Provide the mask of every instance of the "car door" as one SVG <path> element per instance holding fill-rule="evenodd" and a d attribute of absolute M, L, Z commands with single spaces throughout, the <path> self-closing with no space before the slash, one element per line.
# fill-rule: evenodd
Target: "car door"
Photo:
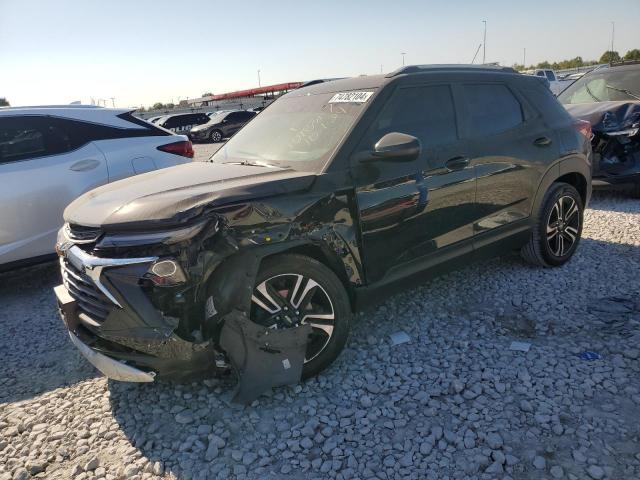
<path fill-rule="evenodd" d="M 470 254 L 472 248 L 473 226 L 475 202 L 475 176 L 473 168 L 468 164 L 468 156 L 465 143 L 458 138 L 457 113 L 450 84 L 426 84 L 398 87 L 372 122 L 351 161 L 352 174 L 355 182 L 357 203 L 360 221 L 363 255 L 368 282 L 390 279 L 439 263 L 446 257 L 439 254 L 446 250 L 452 252 L 458 247 Z M 412 162 L 381 161 L 361 163 L 358 159 L 364 152 L 370 151 L 383 136 L 392 132 L 407 134 L 418 138 L 422 146 L 421 155 Z"/>
<path fill-rule="evenodd" d="M 491 239 L 491 233 L 498 235 L 505 229 L 526 228 L 524 223 L 530 214 L 533 199 L 542 174 L 556 154 L 556 140 L 554 132 L 546 124 L 540 115 L 535 115 L 517 88 L 502 82 L 471 82 L 459 85 L 456 94 L 463 106 L 462 125 L 463 136 L 467 141 L 472 164 L 475 168 L 477 180 L 477 220 L 474 225 L 477 246 Z"/>
<path fill-rule="evenodd" d="M 244 124 L 243 120 L 244 116 L 243 117 L 243 112 L 233 112 L 226 116 L 224 120 L 225 126 L 224 130 L 225 136 L 231 136 L 235 134 Z"/>
<path fill-rule="evenodd" d="M 65 207 L 80 194 L 106 182 L 108 178 L 107 168 L 104 156 L 92 143 L 73 138 L 58 119 L 41 116 L 0 117 L 0 203 L 3 207 L 0 213 L 0 265 L 54 253 L 57 230 L 63 225 L 62 215 Z"/>

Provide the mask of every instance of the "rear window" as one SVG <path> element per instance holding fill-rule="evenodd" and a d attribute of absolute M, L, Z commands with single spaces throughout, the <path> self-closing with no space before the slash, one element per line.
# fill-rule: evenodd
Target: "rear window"
<path fill-rule="evenodd" d="M 523 121 L 523 115 L 520 103 L 506 85 L 494 84 L 467 84 L 462 87 L 464 92 L 469 132 L 472 137 L 480 137 L 498 134 L 520 125 Z"/>
<path fill-rule="evenodd" d="M 38 157 L 47 155 L 43 125 L 38 125 L 34 122 L 29 120 L 25 121 L 17 118 L 2 118 L 0 121 L 0 163 L 4 163 Z"/>
<path fill-rule="evenodd" d="M 549 70 L 547 70 L 546 72 L 545 70 L 546 76 L 546 77 L 551 83 L 551 81 L 555 81 L 556 79 L 554 74 L 553 71 Z"/>

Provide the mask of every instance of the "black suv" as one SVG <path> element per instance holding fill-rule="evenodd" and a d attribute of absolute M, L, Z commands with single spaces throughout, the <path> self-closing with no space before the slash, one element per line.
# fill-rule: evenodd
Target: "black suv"
<path fill-rule="evenodd" d="M 205 113 L 186 113 L 182 114 L 177 114 L 169 115 L 159 118 L 156 122 L 156 124 L 164 128 L 179 134 L 187 134 L 193 127 L 204 124 L 210 121 L 210 117 Z"/>
<path fill-rule="evenodd" d="M 74 201 L 65 211 L 66 227 L 61 231 L 58 245 L 64 282 L 55 291 L 73 342 L 103 373 L 121 380 L 150 381 L 156 377 L 228 368 L 229 362 L 240 374 L 240 398 L 251 399 L 266 386 L 293 382 L 321 371 L 335 359 L 346 343 L 352 311 L 373 301 L 394 282 L 422 271 L 437 272 L 483 257 L 519 250 L 527 261 L 546 268 L 565 264 L 577 249 L 591 188 L 590 145 L 582 122 L 573 120 L 540 79 L 501 68 L 458 66 L 412 66 L 390 74 L 338 80 L 296 90 L 280 98 L 230 140 L 206 163 L 195 163 L 141 175 L 98 188 Z"/>
<path fill-rule="evenodd" d="M 188 134 L 189 138 L 193 141 L 205 141 L 220 142 L 224 138 L 232 136 L 248 123 L 252 119 L 256 116 L 257 112 L 253 111 L 246 111 L 243 110 L 239 111 L 225 112 L 210 116 L 209 122 L 192 128 Z"/>

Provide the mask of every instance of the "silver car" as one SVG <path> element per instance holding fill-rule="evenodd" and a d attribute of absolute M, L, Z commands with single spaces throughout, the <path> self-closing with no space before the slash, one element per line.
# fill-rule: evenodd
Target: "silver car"
<path fill-rule="evenodd" d="M 0 108 L 0 235 L 0 270 L 6 270 L 26 264 L 36 263 L 53 257 L 57 232 L 63 224 L 62 213 L 67 204 L 83 193 L 103 184 L 141 173 L 192 161 L 193 151 L 191 143 L 185 136 L 177 135 L 135 117 L 127 110 L 85 106 L 35 107 Z"/>

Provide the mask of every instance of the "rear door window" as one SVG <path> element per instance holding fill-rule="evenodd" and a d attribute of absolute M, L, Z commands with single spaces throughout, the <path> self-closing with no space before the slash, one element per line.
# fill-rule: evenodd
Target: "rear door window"
<path fill-rule="evenodd" d="M 523 114 L 521 105 L 510 89 L 506 85 L 498 84 L 464 84 L 462 88 L 464 97 L 467 125 L 467 136 L 474 138 L 495 135 L 511 129 L 523 123 Z"/>
<path fill-rule="evenodd" d="M 33 116 L 26 116 L 22 117 L 14 117 L 0 118 L 0 163 L 5 163 L 65 153 L 74 149 L 75 147 L 71 140 L 68 130 L 49 117 Z"/>
<path fill-rule="evenodd" d="M 545 71 L 547 79 L 551 82 L 554 81 L 556 81 L 556 79 L 553 71 L 549 70 L 547 70 Z"/>
<path fill-rule="evenodd" d="M 368 135 L 371 146 L 387 133 L 396 132 L 408 134 L 419 138 L 423 145 L 429 147 L 448 144 L 458 139 L 455 110 L 450 85 L 431 85 L 429 86 L 402 87 L 395 92 L 371 127 Z"/>

